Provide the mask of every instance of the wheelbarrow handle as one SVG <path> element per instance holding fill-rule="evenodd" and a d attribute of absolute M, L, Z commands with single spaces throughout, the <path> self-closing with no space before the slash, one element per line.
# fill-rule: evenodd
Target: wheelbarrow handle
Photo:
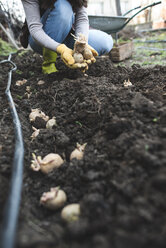
<path fill-rule="evenodd" d="M 138 11 L 125 22 L 121 28 L 122 29 L 137 15 L 144 10 L 150 7 L 152 7 L 156 5 L 161 4 L 161 1 L 157 1 L 159 2 L 155 2 L 142 8 Z"/>
<path fill-rule="evenodd" d="M 124 13 L 122 16 L 125 16 L 134 10 L 139 9 L 137 8 L 141 8 L 141 6 L 137 6 L 139 7 L 136 7 Z"/>

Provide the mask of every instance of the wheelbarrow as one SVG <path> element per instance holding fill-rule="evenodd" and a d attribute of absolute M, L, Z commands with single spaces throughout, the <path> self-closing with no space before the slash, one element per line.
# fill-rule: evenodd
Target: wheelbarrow
<path fill-rule="evenodd" d="M 137 15 L 141 12 L 150 7 L 152 7 L 161 3 L 161 1 L 157 2 L 155 2 L 142 8 L 140 5 L 139 6 L 126 12 L 124 15 L 120 16 L 103 16 L 89 15 L 89 19 L 90 27 L 101 30 L 109 34 L 113 34 L 114 33 L 116 34 L 121 30 Z M 138 8 L 141 8 L 139 11 L 138 11 L 133 15 L 130 17 L 127 16 L 130 12 Z M 117 37 L 116 35 L 116 39 L 117 41 Z"/>

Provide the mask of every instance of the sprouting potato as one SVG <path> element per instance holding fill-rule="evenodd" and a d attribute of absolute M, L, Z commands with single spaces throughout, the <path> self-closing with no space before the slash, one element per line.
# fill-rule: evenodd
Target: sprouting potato
<path fill-rule="evenodd" d="M 73 149 L 75 150 L 71 153 L 70 158 L 70 160 L 75 159 L 73 158 L 80 160 L 83 158 L 85 148 L 87 144 L 88 143 L 86 143 L 82 145 L 81 145 L 78 143 L 77 142 L 76 149 Z"/>
<path fill-rule="evenodd" d="M 128 82 L 126 79 L 123 84 L 124 84 L 124 87 L 128 87 L 132 86 L 132 84 L 128 78 Z"/>
<path fill-rule="evenodd" d="M 24 85 L 27 81 L 27 79 L 22 79 L 24 80 L 20 80 L 16 81 L 16 85 L 19 86 L 20 86 Z"/>
<path fill-rule="evenodd" d="M 76 52 L 75 54 L 74 52 L 73 58 L 74 56 L 75 63 L 82 63 L 84 60 L 83 55 L 80 53 Z"/>
<path fill-rule="evenodd" d="M 61 214 L 62 219 L 63 219 L 68 222 L 70 222 L 78 220 L 78 219 L 80 215 L 80 204 L 74 203 L 72 204 L 70 204 L 66 206 L 62 209 Z"/>
<path fill-rule="evenodd" d="M 84 59 L 88 60 L 92 58 L 93 56 L 92 51 L 87 47 L 85 47 L 83 55 L 84 57 Z"/>
<path fill-rule="evenodd" d="M 37 108 L 38 109 L 32 109 L 30 114 L 29 117 L 30 121 L 33 122 L 35 121 L 36 117 L 39 117 L 46 121 L 50 120 L 49 119 L 49 117 L 45 115 L 45 113 L 41 111 L 41 110 Z"/>
<path fill-rule="evenodd" d="M 55 127 L 57 125 L 56 121 L 56 117 L 53 117 L 53 118 L 47 121 L 46 126 L 47 129 L 52 129 L 54 125 Z"/>
<path fill-rule="evenodd" d="M 45 84 L 45 81 L 44 80 L 40 80 L 36 83 L 39 85 L 41 85 Z"/>
<path fill-rule="evenodd" d="M 31 169 L 35 171 L 39 171 L 40 170 L 45 174 L 47 174 L 55 169 L 59 167 L 63 164 L 64 161 L 59 154 L 51 153 L 47 155 L 42 159 L 41 156 L 36 157 L 36 156 L 33 152 L 32 154 L 33 160 L 30 162 L 32 162 L 31 165 Z"/>
<path fill-rule="evenodd" d="M 40 200 L 40 202 L 44 207 L 54 210 L 58 209 L 64 206 L 65 202 L 67 201 L 67 197 L 65 192 L 62 190 L 58 188 L 60 187 L 54 187 L 56 188 L 51 188 L 49 192 L 44 192 L 41 197 Z"/>

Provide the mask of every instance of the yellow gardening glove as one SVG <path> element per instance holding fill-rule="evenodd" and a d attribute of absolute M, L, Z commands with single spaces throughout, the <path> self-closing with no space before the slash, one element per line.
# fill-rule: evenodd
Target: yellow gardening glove
<path fill-rule="evenodd" d="M 83 72 L 85 68 L 86 71 L 88 68 L 88 66 L 86 62 L 82 62 L 84 63 L 75 63 L 72 65 L 67 65 L 69 68 L 74 69 L 81 69 Z"/>
<path fill-rule="evenodd" d="M 75 61 L 72 55 L 73 54 L 73 50 L 69 48 L 64 44 L 60 44 L 57 48 L 56 50 L 60 55 L 61 53 L 61 57 L 65 64 L 67 65 L 71 65 L 75 63 Z"/>
<path fill-rule="evenodd" d="M 61 53 L 61 58 L 63 61 L 69 68 L 74 69 L 83 69 L 87 68 L 87 63 L 75 63 L 75 61 L 72 55 L 73 55 L 73 50 L 69 48 L 64 44 L 62 44 L 58 46 L 56 50 L 60 55 Z"/>
<path fill-rule="evenodd" d="M 98 52 L 92 47 L 88 44 L 87 43 L 86 47 L 91 50 L 91 51 L 93 55 L 94 56 L 90 59 L 91 60 L 86 62 L 89 64 L 97 62 L 96 61 L 95 57 L 98 56 Z"/>
<path fill-rule="evenodd" d="M 87 47 L 91 50 L 94 57 L 98 56 L 98 52 L 92 47 L 88 44 L 87 43 Z"/>

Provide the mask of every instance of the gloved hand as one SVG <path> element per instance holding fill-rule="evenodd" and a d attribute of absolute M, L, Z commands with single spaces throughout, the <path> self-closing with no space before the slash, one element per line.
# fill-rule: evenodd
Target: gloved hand
<path fill-rule="evenodd" d="M 74 64 L 75 60 L 74 62 L 74 59 L 72 55 L 73 53 L 72 49 L 68 48 L 65 44 L 61 44 L 57 47 L 56 51 L 60 54 L 61 54 L 61 57 L 65 64 L 70 66 L 70 65 Z"/>
<path fill-rule="evenodd" d="M 90 60 L 92 61 L 90 62 L 89 60 L 89 64 L 93 63 L 97 62 L 96 61 L 95 57 L 98 56 L 98 52 L 92 47 L 88 44 L 87 43 L 86 47 L 91 50 L 91 51 L 93 55 L 93 56 Z M 88 64 L 88 61 L 87 62 Z"/>
<path fill-rule="evenodd" d="M 94 57 L 98 56 L 98 52 L 92 47 L 88 44 L 87 43 L 87 47 L 91 50 Z"/>
<path fill-rule="evenodd" d="M 88 44 L 86 44 L 86 48 L 87 48 L 91 51 L 93 56 L 89 59 L 85 60 L 84 59 L 84 63 L 88 64 L 87 65 L 86 67 L 81 70 L 83 71 L 81 72 L 86 73 L 84 72 L 88 70 L 88 65 L 89 65 L 96 62 L 96 61 L 95 57 L 98 56 L 98 52 L 92 47 Z"/>
<path fill-rule="evenodd" d="M 56 50 L 60 55 L 61 53 L 61 57 L 63 61 L 69 68 L 74 69 L 83 69 L 87 67 L 87 63 L 75 63 L 75 61 L 72 55 L 73 55 L 73 50 L 69 48 L 64 44 L 60 44 L 57 48 Z"/>

